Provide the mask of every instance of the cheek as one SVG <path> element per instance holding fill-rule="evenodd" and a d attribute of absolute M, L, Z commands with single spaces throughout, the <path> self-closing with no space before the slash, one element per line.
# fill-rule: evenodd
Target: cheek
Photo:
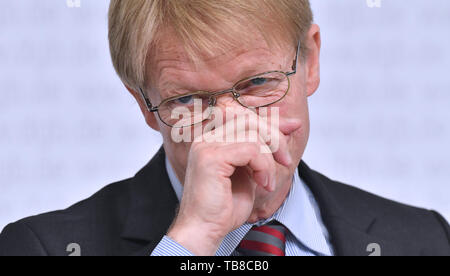
<path fill-rule="evenodd" d="M 160 125 L 160 132 L 163 138 L 163 140 L 164 148 L 167 154 L 176 158 L 172 159 L 173 162 L 177 162 L 177 165 L 180 166 L 185 167 L 187 163 L 187 159 L 189 152 L 191 144 L 191 143 L 180 142 L 180 143 L 174 141 L 172 137 L 172 128 L 168 127 L 164 125 Z"/>
<path fill-rule="evenodd" d="M 289 134 L 289 147 L 292 154 L 294 158 L 298 161 L 301 159 L 307 144 L 309 136 L 310 125 L 309 118 L 309 114 L 307 97 L 301 89 L 294 89 L 287 96 L 279 106 L 280 114 L 280 120 L 287 119 L 299 119 L 301 122 L 301 127 L 295 130 Z"/>
<path fill-rule="evenodd" d="M 293 90 L 292 93 L 288 94 L 285 99 L 281 100 L 283 101 L 278 104 L 279 110 L 280 120 L 287 119 L 298 119 L 302 122 L 302 126 L 299 131 L 295 131 L 296 135 L 298 135 L 298 132 L 303 132 L 303 130 L 307 130 L 309 127 L 309 114 L 307 97 L 301 91 L 297 90 Z"/>

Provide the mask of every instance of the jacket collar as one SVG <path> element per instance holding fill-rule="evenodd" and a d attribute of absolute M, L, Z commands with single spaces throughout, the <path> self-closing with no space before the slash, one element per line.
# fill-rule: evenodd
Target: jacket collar
<path fill-rule="evenodd" d="M 378 219 L 368 206 L 361 206 L 352 203 L 352 199 L 342 194 L 342 189 L 348 189 L 332 181 L 320 174 L 310 169 L 302 160 L 298 167 L 299 174 L 308 186 L 318 203 L 322 218 L 330 236 L 330 241 L 333 247 L 335 255 L 358 255 L 367 256 L 371 253 L 367 249 L 370 244 L 376 243 L 380 246 L 382 255 L 399 255 L 412 251 L 407 244 L 402 244 L 379 237 L 371 233 L 373 228 L 377 227 Z M 150 248 L 154 248 L 166 233 L 175 216 L 177 207 L 179 202 L 173 189 L 166 171 L 164 150 L 162 146 L 157 153 L 147 165 L 136 174 L 132 181 L 130 193 L 130 204 L 121 237 L 128 240 L 150 243 Z"/>

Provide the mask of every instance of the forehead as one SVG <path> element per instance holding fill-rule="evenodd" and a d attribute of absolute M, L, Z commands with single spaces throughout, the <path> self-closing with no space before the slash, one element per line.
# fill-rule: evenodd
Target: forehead
<path fill-rule="evenodd" d="M 224 51 L 218 51 L 210 54 L 201 52 L 197 55 L 198 59 L 194 61 L 186 50 L 181 41 L 170 32 L 162 36 L 158 44 L 154 46 L 148 59 L 147 66 L 148 78 L 151 86 L 159 89 L 166 84 L 173 82 L 174 83 L 189 79 L 189 83 L 195 86 L 196 83 L 202 81 L 202 77 L 211 79 L 211 75 L 218 76 L 230 82 L 237 81 L 239 77 L 248 77 L 254 70 L 254 73 L 261 73 L 263 69 L 272 70 L 281 70 L 286 61 L 293 58 L 290 54 L 293 50 L 285 44 L 275 45 L 269 45 L 262 37 L 255 34 L 251 44 L 237 45 L 229 48 Z M 186 87 L 190 90 L 198 87 Z"/>

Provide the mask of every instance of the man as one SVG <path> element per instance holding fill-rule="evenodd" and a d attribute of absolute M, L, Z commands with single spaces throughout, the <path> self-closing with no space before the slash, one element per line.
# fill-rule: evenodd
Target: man
<path fill-rule="evenodd" d="M 109 37 L 112 60 L 118 75 L 138 103 L 148 125 L 162 134 L 163 146 L 153 159 L 134 177 L 108 186 L 90 198 L 64 210 L 25 219 L 7 226 L 0 236 L 0 255 L 68 255 L 74 251 L 82 255 L 303 255 L 450 255 L 450 227 L 439 213 L 396 203 L 331 180 L 312 170 L 301 160 L 306 147 L 309 134 L 309 120 L 307 100 L 319 87 L 319 58 L 321 42 L 319 27 L 312 23 L 312 15 L 308 0 L 234 0 L 169 1 L 165 0 L 112 0 L 109 13 Z"/>

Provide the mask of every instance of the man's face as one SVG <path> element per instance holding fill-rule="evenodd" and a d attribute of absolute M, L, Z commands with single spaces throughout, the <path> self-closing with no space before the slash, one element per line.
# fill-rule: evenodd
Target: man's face
<path fill-rule="evenodd" d="M 238 80 L 265 72 L 276 70 L 287 72 L 292 71 L 292 64 L 295 57 L 296 49 L 293 44 L 270 48 L 261 37 L 255 36 L 253 45 L 231 49 L 227 53 L 206 58 L 196 67 L 188 61 L 187 56 L 183 48 L 175 38 L 168 33 L 155 50 L 148 71 L 152 81 L 149 96 L 151 102 L 156 106 L 165 98 L 196 91 L 219 91 L 231 88 Z M 320 46 L 320 37 L 317 25 L 313 25 L 309 34 L 308 48 L 311 48 L 307 58 L 299 58 L 297 66 L 297 73 L 289 77 L 291 85 L 289 91 L 284 99 L 268 108 L 278 108 L 279 116 L 279 129 L 288 141 L 287 146 L 294 162 L 289 169 L 277 163 L 277 180 L 284 181 L 292 177 L 293 173 L 301 159 L 306 146 L 309 134 L 309 119 L 307 97 L 315 91 L 319 83 L 318 66 L 318 53 Z M 172 129 L 159 120 L 155 114 L 146 112 L 147 123 L 162 134 L 166 153 L 179 179 L 183 184 L 191 143 L 178 143 L 174 142 L 171 135 Z M 225 107 L 241 110 L 245 109 L 232 99 L 231 93 L 218 98 L 216 108 L 221 108 L 225 114 Z M 257 197 L 266 197 L 265 191 L 257 191 Z"/>

